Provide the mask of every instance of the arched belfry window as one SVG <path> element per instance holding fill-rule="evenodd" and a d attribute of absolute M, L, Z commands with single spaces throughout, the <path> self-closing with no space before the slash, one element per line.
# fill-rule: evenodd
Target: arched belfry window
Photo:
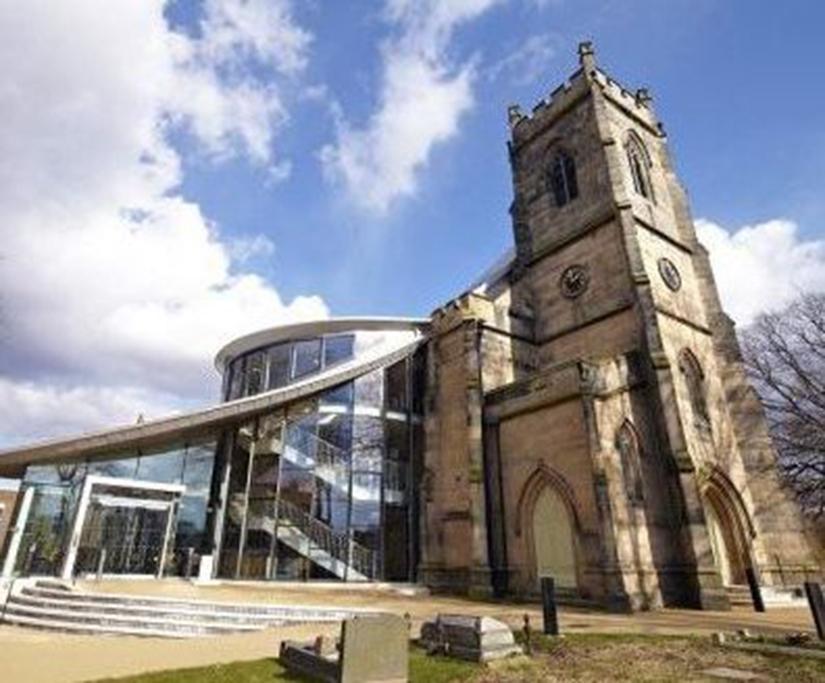
<path fill-rule="evenodd" d="M 629 500 L 632 505 L 640 505 L 643 500 L 643 483 L 641 467 L 641 451 L 637 432 L 631 423 L 626 420 L 619 429 L 616 436 L 616 445 L 619 455 L 622 469 L 625 488 Z"/>
<path fill-rule="evenodd" d="M 681 350 L 679 361 L 679 367 L 686 384 L 695 420 L 698 426 L 710 427 L 710 417 L 707 404 L 705 378 L 703 370 L 697 358 L 688 348 Z"/>
<path fill-rule="evenodd" d="M 652 163 L 649 155 L 641 139 L 635 133 L 631 132 L 628 135 L 625 145 L 628 162 L 635 192 L 652 201 L 654 200 L 653 191 L 650 178 L 650 170 Z"/>
<path fill-rule="evenodd" d="M 563 150 L 556 153 L 551 163 L 549 170 L 549 183 L 557 206 L 560 207 L 578 197 L 578 189 L 575 162 L 572 156 Z"/>

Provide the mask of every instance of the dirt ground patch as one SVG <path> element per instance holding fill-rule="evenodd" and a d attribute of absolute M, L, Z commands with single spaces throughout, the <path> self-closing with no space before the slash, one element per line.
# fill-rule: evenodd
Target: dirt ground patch
<path fill-rule="evenodd" d="M 689 681 L 724 681 L 705 672 L 712 669 L 725 669 L 753 675 L 756 680 L 785 681 L 797 683 L 825 681 L 825 661 L 800 657 L 788 657 L 736 651 L 714 645 L 705 637 L 646 636 L 632 635 L 584 635 L 578 634 L 559 639 L 540 638 L 536 648 L 536 654 L 531 660 L 512 660 L 472 678 L 473 683 L 512 683 L 518 681 L 619 681 L 648 682 L 671 681 L 683 683 Z"/>

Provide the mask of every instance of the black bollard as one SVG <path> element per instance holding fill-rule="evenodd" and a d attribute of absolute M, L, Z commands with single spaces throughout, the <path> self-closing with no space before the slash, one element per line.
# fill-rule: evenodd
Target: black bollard
<path fill-rule="evenodd" d="M 810 582 L 805 581 L 804 585 L 805 591 L 817 631 L 817 635 L 820 640 L 825 640 L 825 601 L 820 583 Z"/>
<path fill-rule="evenodd" d="M 760 588 L 754 569 L 751 567 L 746 568 L 746 576 L 750 590 L 755 612 L 766 612 L 765 607 Z"/>
<path fill-rule="evenodd" d="M 554 579 L 551 577 L 541 577 L 541 583 L 543 608 L 544 630 L 544 634 L 549 635 L 558 635 L 559 633 L 557 612 L 556 608 Z"/>

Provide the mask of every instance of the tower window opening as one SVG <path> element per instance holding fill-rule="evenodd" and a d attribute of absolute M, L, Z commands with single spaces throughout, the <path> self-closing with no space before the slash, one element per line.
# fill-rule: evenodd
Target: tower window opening
<path fill-rule="evenodd" d="M 550 183 L 556 204 L 559 208 L 578 197 L 578 188 L 576 175 L 575 160 L 567 153 L 562 151 L 557 154 L 550 168 Z"/>
<path fill-rule="evenodd" d="M 626 151 L 632 179 L 635 192 L 653 202 L 654 198 L 650 179 L 649 170 L 651 163 L 646 150 L 640 140 L 635 135 L 628 138 L 626 146 Z"/>
<path fill-rule="evenodd" d="M 618 431 L 616 438 L 616 443 L 619 454 L 624 480 L 624 484 L 628 499 L 631 505 L 638 506 L 643 503 L 643 484 L 641 468 L 641 452 L 636 431 L 629 422 L 625 421 Z"/>
<path fill-rule="evenodd" d="M 679 366 L 686 383 L 696 425 L 706 429 L 710 427 L 710 416 L 707 404 L 705 378 L 702 368 L 694 354 L 688 349 L 683 349 L 680 355 Z"/>

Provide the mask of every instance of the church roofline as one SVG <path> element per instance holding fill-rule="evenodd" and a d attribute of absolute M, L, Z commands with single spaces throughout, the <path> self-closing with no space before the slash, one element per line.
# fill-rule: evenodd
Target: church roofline
<path fill-rule="evenodd" d="M 597 66 L 594 49 L 592 42 L 587 41 L 578 44 L 579 68 L 544 98 L 536 103 L 529 114 L 525 114 L 518 104 L 510 105 L 507 110 L 508 121 L 514 142 L 519 143 L 533 136 L 537 126 L 542 128 L 582 98 L 590 94 L 591 84 L 599 87 L 606 97 L 631 112 L 654 130 L 658 131 L 660 127 L 652 106 L 652 98 L 648 88 L 639 88 L 634 91 L 627 88 Z"/>

